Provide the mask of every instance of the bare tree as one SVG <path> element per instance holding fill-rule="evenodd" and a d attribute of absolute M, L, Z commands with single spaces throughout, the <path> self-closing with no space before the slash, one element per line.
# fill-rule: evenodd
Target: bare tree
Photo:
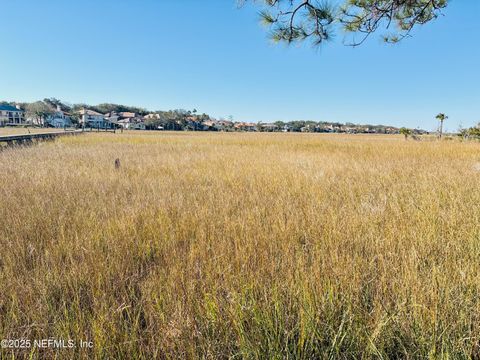
<path fill-rule="evenodd" d="M 38 102 L 31 103 L 26 106 L 26 114 L 27 118 L 33 119 L 31 120 L 38 125 L 42 125 L 42 127 L 45 123 L 45 119 L 54 113 L 54 110 L 49 106 L 45 103 L 41 101 L 36 101 Z"/>

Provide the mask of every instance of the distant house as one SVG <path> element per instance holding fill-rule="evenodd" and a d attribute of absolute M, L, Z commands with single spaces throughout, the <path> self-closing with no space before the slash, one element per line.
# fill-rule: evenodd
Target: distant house
<path fill-rule="evenodd" d="M 109 120 L 107 121 L 115 122 L 119 120 L 120 119 L 120 115 L 117 113 L 113 111 L 104 115 L 104 119 Z"/>
<path fill-rule="evenodd" d="M 232 121 L 222 120 L 218 120 L 220 121 L 216 121 L 214 127 L 219 131 L 229 131 L 234 129 L 234 124 Z"/>
<path fill-rule="evenodd" d="M 203 125 L 201 120 L 198 116 L 194 115 L 185 117 L 183 124 L 183 130 L 191 130 L 195 131 L 204 129 L 204 125 Z"/>
<path fill-rule="evenodd" d="M 105 124 L 108 124 L 107 128 L 115 128 L 122 127 L 122 126 L 119 122 L 120 117 L 119 114 L 113 111 L 104 115 L 104 119 L 105 123 L 103 127 L 104 128 L 105 128 Z"/>
<path fill-rule="evenodd" d="M 290 125 L 286 124 L 285 124 L 282 129 L 282 132 L 289 132 L 293 131 L 293 129 Z"/>
<path fill-rule="evenodd" d="M 130 125 L 130 119 L 119 119 L 121 120 L 116 120 L 115 122 L 118 126 L 119 128 L 128 129 Z"/>
<path fill-rule="evenodd" d="M 386 129 L 386 133 L 389 134 L 399 134 L 399 129 L 392 127 L 387 127 Z"/>
<path fill-rule="evenodd" d="M 136 113 L 132 112 L 119 112 L 118 114 L 120 118 L 134 118 L 136 117 Z"/>
<path fill-rule="evenodd" d="M 148 125 L 149 129 L 156 130 L 163 130 L 165 129 L 163 125 L 159 125 L 161 117 L 160 114 L 156 113 L 150 113 L 146 115 L 144 115 L 142 120 L 146 128 L 148 123 Z"/>
<path fill-rule="evenodd" d="M 136 130 L 146 130 L 146 126 L 144 122 L 140 122 L 140 121 L 138 122 L 134 122 L 129 124 L 129 129 Z"/>
<path fill-rule="evenodd" d="M 4 126 L 8 124 L 22 124 L 25 122 L 24 111 L 19 108 L 18 106 L 16 107 L 9 105 L 0 105 L 0 126 Z"/>
<path fill-rule="evenodd" d="M 80 119 L 81 124 L 87 127 L 103 129 L 107 128 L 111 128 L 116 125 L 112 122 L 105 118 L 105 115 L 92 110 L 83 109 L 77 112 L 81 117 L 81 121 Z"/>
<path fill-rule="evenodd" d="M 340 132 L 351 134 L 353 134 L 357 133 L 357 129 L 351 126 L 345 125 L 344 125 L 340 127 Z"/>
<path fill-rule="evenodd" d="M 216 122 L 212 120 L 206 120 L 202 122 L 203 130 L 209 130 L 214 129 Z"/>
<path fill-rule="evenodd" d="M 62 128 L 67 127 L 72 125 L 71 114 L 68 113 L 64 111 L 63 112 L 58 104 L 56 110 L 52 115 L 51 115 L 47 117 L 46 122 L 50 126 L 58 128 Z"/>
<path fill-rule="evenodd" d="M 265 124 L 261 124 L 261 127 L 262 131 L 269 132 L 277 131 L 278 130 L 278 126 L 276 124 L 272 123 L 263 123 Z"/>
<path fill-rule="evenodd" d="M 125 128 L 123 129 L 141 130 L 145 130 L 146 128 L 145 121 L 144 123 L 145 118 L 140 116 L 137 116 L 136 113 L 130 112 L 119 112 L 118 115 L 118 120 L 116 120 L 116 124 L 120 127 Z"/>
<path fill-rule="evenodd" d="M 238 123 L 234 123 L 236 124 L 234 126 L 236 130 L 243 131 L 256 131 L 257 129 L 257 128 L 256 124 L 252 123 L 242 122 Z"/>
<path fill-rule="evenodd" d="M 144 120 L 159 120 L 160 118 L 160 114 L 156 113 L 152 113 L 148 114 L 144 116 Z"/>

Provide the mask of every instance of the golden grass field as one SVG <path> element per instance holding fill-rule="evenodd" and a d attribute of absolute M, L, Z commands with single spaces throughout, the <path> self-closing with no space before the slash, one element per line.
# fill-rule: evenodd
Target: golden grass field
<path fill-rule="evenodd" d="M 406 141 L 400 136 L 294 134 L 133 132 L 124 134 L 90 133 L 0 152 L 0 339 L 66 339 L 94 341 L 91 349 L 0 349 L 3 358 L 43 358 L 152 359 L 156 358 L 341 359 L 379 359 L 396 358 L 467 359 L 480 357 L 480 144 L 456 141 Z M 121 169 L 113 167 L 116 157 L 121 161 Z"/>

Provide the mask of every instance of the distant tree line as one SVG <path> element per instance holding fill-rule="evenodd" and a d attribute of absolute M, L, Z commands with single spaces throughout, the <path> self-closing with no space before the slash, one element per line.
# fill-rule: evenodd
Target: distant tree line
<path fill-rule="evenodd" d="M 464 129 L 463 128 L 459 129 L 458 135 L 464 138 L 469 139 L 467 138 L 476 139 L 480 139 L 480 123 L 479 125 L 472 127 Z"/>
<path fill-rule="evenodd" d="M 336 132 L 359 133 L 377 133 L 382 134 L 395 133 L 399 133 L 399 129 L 395 127 L 386 125 L 356 124 L 349 122 L 344 123 L 321 121 L 292 121 L 288 122 L 278 121 L 274 123 L 275 127 L 275 130 L 280 130 L 296 132 Z M 414 130 L 420 132 L 425 132 L 422 130 Z"/>
<path fill-rule="evenodd" d="M 121 105 L 120 104 L 104 103 L 97 105 L 90 105 L 82 103 L 78 104 L 71 105 L 70 111 L 78 111 L 84 109 L 91 110 L 95 111 L 99 113 L 105 114 L 113 112 L 130 112 L 135 113 L 141 116 L 143 116 L 149 113 L 148 109 L 131 106 Z"/>
<path fill-rule="evenodd" d="M 144 108 L 110 103 L 104 103 L 96 105 L 91 105 L 83 103 L 73 104 L 67 103 L 55 98 L 46 98 L 42 100 L 30 103 L 26 102 L 12 102 L 0 101 L 1 104 L 17 106 L 24 110 L 27 118 L 34 119 L 38 123 L 55 113 L 59 109 L 64 112 L 68 113 L 74 124 L 78 124 L 80 118 L 77 112 L 84 109 L 94 111 L 102 114 L 121 113 L 134 113 L 135 117 L 142 118 L 148 130 L 149 129 L 157 129 L 160 127 L 166 130 L 182 130 L 187 129 L 198 130 L 192 123 L 205 121 L 212 118 L 207 114 L 198 114 L 196 109 L 190 110 L 178 109 L 174 110 L 162 111 L 161 110 L 152 112 Z"/>
<path fill-rule="evenodd" d="M 183 130 L 200 131 L 247 131 L 270 132 L 284 132 L 355 133 L 402 134 L 406 137 L 415 134 L 426 133 L 421 129 L 412 130 L 385 125 L 355 124 L 350 122 L 344 123 L 335 122 L 303 120 L 299 121 L 277 121 L 269 123 L 259 122 L 255 123 L 235 122 L 232 117 L 216 119 L 205 113 L 199 113 L 197 109 L 187 110 L 183 109 L 150 111 L 144 108 L 110 103 L 104 103 L 96 105 L 91 105 L 82 103 L 70 104 L 55 98 L 46 98 L 41 101 L 31 102 L 2 102 L 9 105 L 18 106 L 24 110 L 28 119 L 33 119 L 36 124 L 44 124 L 44 120 L 55 113 L 59 109 L 68 114 L 74 126 L 80 124 L 80 118 L 79 111 L 84 109 L 104 114 L 108 119 L 109 115 L 132 113 L 136 123 L 141 122 L 146 130 L 168 130 L 179 131 Z"/>

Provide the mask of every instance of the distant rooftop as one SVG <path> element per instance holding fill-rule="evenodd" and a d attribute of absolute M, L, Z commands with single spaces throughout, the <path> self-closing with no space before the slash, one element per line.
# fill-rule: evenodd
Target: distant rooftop
<path fill-rule="evenodd" d="M 95 111 L 91 110 L 82 109 L 82 110 L 76 112 L 80 114 L 80 115 L 84 115 L 87 114 L 85 115 L 96 116 L 102 116 L 104 115 Z"/>
<path fill-rule="evenodd" d="M 133 112 L 119 112 L 119 116 L 121 117 L 128 118 L 133 118 L 137 115 Z"/>
<path fill-rule="evenodd" d="M 16 107 L 9 105 L 0 105 L 0 111 L 4 111 L 17 112 L 21 112 L 24 111 L 16 108 Z"/>

